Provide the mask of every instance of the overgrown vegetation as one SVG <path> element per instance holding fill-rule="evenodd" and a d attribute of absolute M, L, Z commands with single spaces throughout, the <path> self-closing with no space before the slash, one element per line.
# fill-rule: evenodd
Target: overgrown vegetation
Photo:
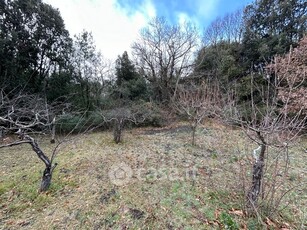
<path fill-rule="evenodd" d="M 304 228 L 306 220 L 303 208 L 305 202 L 297 197 L 307 195 L 302 185 L 305 180 L 302 175 L 306 144 L 304 139 L 299 139 L 306 133 L 307 103 L 306 79 L 307 67 L 307 25 L 306 2 L 302 0 L 285 1 L 269 0 L 260 0 L 215 20 L 202 33 L 190 23 L 172 24 L 164 18 L 153 18 L 140 33 L 139 39 L 132 44 L 132 56 L 125 51 L 112 63 L 97 50 L 92 34 L 86 31 L 71 37 L 58 10 L 40 0 L 11 0 L 0 2 L 0 148 L 8 151 L 2 153 L 0 194 L 1 204 L 0 227 L 15 228 L 28 225 L 34 228 L 46 224 L 54 228 L 61 228 L 69 222 L 71 228 L 89 226 L 95 228 L 139 228 L 143 227 L 164 229 L 199 228 L 204 227 L 234 229 L 291 228 Z M 112 167 L 119 159 L 140 173 L 131 178 L 133 183 L 122 187 L 111 184 L 110 178 L 106 178 Z M 36 160 L 24 152 L 30 151 L 22 144 L 29 144 L 36 155 L 45 165 L 40 188 L 41 194 L 37 193 L 35 185 L 38 181 Z M 64 150 L 59 156 L 59 165 L 55 171 L 57 153 L 62 142 Z M 186 142 L 186 130 L 192 130 L 192 145 Z M 189 125 L 177 127 L 180 118 L 188 118 Z M 66 142 L 67 136 L 81 140 L 81 144 Z M 194 175 L 193 167 L 197 168 L 196 180 L 185 180 L 188 175 Z M 179 171 L 188 169 L 185 179 L 178 179 Z M 76 135 L 95 129 L 97 133 L 84 136 Z M 107 129 L 113 129 L 113 138 L 107 133 L 100 132 Z M 46 136 L 50 136 L 54 146 L 46 142 Z M 36 216 L 31 216 L 29 207 L 33 207 Z"/>
<path fill-rule="evenodd" d="M 37 189 L 42 171 L 40 162 L 26 145 L 11 148 L 9 152 L 2 148 L 0 170 L 1 228 L 19 228 L 23 226 L 34 229 L 42 225 L 48 228 L 120 228 L 124 226 L 128 228 L 145 228 L 166 229 L 171 227 L 175 229 L 182 228 L 201 229 L 199 228 L 224 229 L 228 226 L 251 229 L 275 228 L 298 229 L 303 228 L 306 222 L 304 197 L 306 178 L 304 177 L 305 157 L 303 153 L 306 142 L 304 138 L 288 151 L 291 165 L 285 173 L 277 170 L 277 175 L 280 185 L 276 191 L 276 197 L 292 188 L 282 202 L 281 210 L 269 216 L 264 212 L 256 216 L 247 216 L 244 210 L 245 202 L 243 176 L 248 189 L 250 181 L 251 153 L 256 146 L 247 139 L 242 131 L 223 126 L 212 120 L 206 120 L 205 125 L 198 126 L 198 145 L 194 146 L 190 145 L 190 131 L 185 123 L 174 124 L 164 128 L 137 128 L 126 132 L 124 141 L 120 144 L 114 144 L 112 131 L 90 134 L 67 144 L 61 151 L 56 160 L 58 164 L 53 176 L 53 183 L 46 193 L 38 193 Z M 124 161 L 133 171 L 133 176 L 125 186 L 116 186 L 112 184 L 108 175 L 110 167 Z M 160 178 L 155 175 L 155 169 L 167 172 L 174 168 L 178 169 L 179 176 L 184 176 L 183 180 L 170 180 L 165 177 Z M 38 139 L 46 152 L 54 147 L 47 138 Z M 274 165 L 276 153 L 268 155 L 268 165 Z M 186 171 L 192 170 L 196 168 L 196 176 L 186 177 Z M 137 169 L 144 168 L 141 174 L 142 180 L 138 179 Z M 282 164 L 286 163 L 286 159 L 279 159 Z M 274 171 L 273 167 L 267 167 L 267 170 Z"/>

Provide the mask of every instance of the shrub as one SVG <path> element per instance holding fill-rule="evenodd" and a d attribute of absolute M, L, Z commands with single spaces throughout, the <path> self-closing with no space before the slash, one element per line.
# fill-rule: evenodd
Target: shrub
<path fill-rule="evenodd" d="M 138 111 L 138 116 L 141 117 L 145 117 L 144 121 L 140 122 L 142 123 L 137 123 L 136 126 L 141 127 L 151 126 L 156 127 L 161 127 L 165 125 L 166 123 L 166 118 L 163 116 L 162 111 L 155 103 L 149 102 L 140 102 L 139 104 L 135 105 L 132 106 L 132 111 Z"/>
<path fill-rule="evenodd" d="M 84 114 L 67 114 L 60 116 L 56 122 L 56 127 L 57 133 L 66 134 L 71 132 L 72 133 L 78 133 L 83 132 L 89 129 L 94 128 L 105 129 L 109 128 L 109 125 L 104 122 L 103 118 L 96 113 L 92 111 L 88 116 L 84 116 Z"/>

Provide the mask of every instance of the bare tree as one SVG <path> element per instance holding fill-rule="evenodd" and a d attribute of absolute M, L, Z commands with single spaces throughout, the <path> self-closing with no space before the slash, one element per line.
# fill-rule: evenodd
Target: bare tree
<path fill-rule="evenodd" d="M 203 82 L 199 87 L 193 84 L 182 86 L 182 85 L 178 88 L 176 96 L 172 102 L 173 107 L 181 114 L 187 116 L 192 132 L 192 144 L 195 145 L 195 136 L 196 130 L 200 123 L 207 117 L 212 116 L 216 114 L 219 107 L 220 101 L 219 89 L 217 84 L 213 84 L 209 82 Z"/>
<path fill-rule="evenodd" d="M 203 37 L 203 42 L 204 40 L 206 45 L 211 44 L 216 45 L 222 38 L 223 40 L 223 28 L 222 30 L 223 23 L 222 19 L 219 17 L 218 17 L 205 29 Z"/>
<path fill-rule="evenodd" d="M 218 42 L 223 41 L 227 41 L 228 43 L 233 42 L 240 42 L 242 38 L 243 30 L 243 12 L 242 8 L 228 14 L 221 18 L 219 17 L 214 20 L 204 31 L 203 36 L 203 40 L 205 44 L 205 46 L 212 45 L 216 45 Z"/>
<path fill-rule="evenodd" d="M 285 58 L 277 57 L 275 63 L 267 66 L 266 71 L 260 75 L 252 73 L 251 80 L 251 91 L 250 95 L 251 99 L 247 104 L 236 104 L 231 100 L 227 103 L 232 105 L 223 107 L 227 113 L 224 119 L 233 121 L 241 125 L 246 134 L 251 140 L 260 146 L 253 152 L 254 161 L 252 175 L 252 182 L 247 194 L 247 206 L 248 210 L 253 211 L 258 207 L 258 201 L 260 194 L 264 193 L 263 185 L 264 175 L 264 169 L 269 149 L 275 149 L 282 150 L 287 153 L 288 148 L 292 142 L 306 127 L 306 107 L 303 106 L 298 109 L 292 109 L 298 107 L 293 107 L 293 95 L 306 79 L 306 56 L 299 55 L 300 59 L 296 59 L 294 54 L 300 54 L 302 50 L 300 47 L 293 52 L 290 52 Z M 261 78 L 266 84 L 257 84 L 255 78 Z M 297 103 L 306 103 L 299 100 Z"/>
<path fill-rule="evenodd" d="M 80 92 L 82 101 L 83 99 L 83 104 L 87 110 L 92 110 L 95 104 L 97 106 L 98 102 L 105 87 L 106 79 L 110 73 L 111 69 L 111 62 L 103 57 L 101 53 L 97 50 L 94 39 L 91 33 L 84 31 L 80 35 L 75 35 L 75 39 L 73 43 L 73 51 L 71 57 L 71 62 L 73 66 L 74 70 L 74 75 L 75 79 L 80 86 Z"/>
<path fill-rule="evenodd" d="M 288 113 L 297 113 L 299 112 L 303 115 L 307 115 L 307 56 L 307 35 L 299 42 L 299 46 L 295 49 L 291 48 L 288 54 L 284 56 L 276 56 L 273 63 L 267 66 L 267 70 L 269 74 L 274 74 L 278 76 L 280 81 L 280 86 L 278 90 L 278 98 L 286 107 Z"/>
<path fill-rule="evenodd" d="M 192 65 L 193 54 L 198 44 L 198 33 L 196 28 L 190 24 L 186 23 L 182 25 L 169 25 L 166 20 L 162 18 L 155 18 L 149 23 L 148 27 L 142 30 L 140 34 L 140 38 L 132 46 L 133 53 L 137 60 L 137 64 L 141 70 L 142 73 L 145 77 L 152 85 L 156 96 L 159 101 L 164 101 L 168 102 L 179 78 L 183 77 L 190 73 Z"/>
<path fill-rule="evenodd" d="M 0 101 L 0 129 L 5 131 L 5 133 L 17 135 L 19 139 L 7 138 L 9 140 L 3 142 L 0 146 L 0 148 L 10 147 L 23 144 L 27 144 L 31 145 L 32 149 L 40 160 L 44 163 L 45 167 L 42 177 L 40 188 L 40 191 L 45 191 L 50 187 L 53 171 L 57 165 L 54 160 L 59 150 L 60 145 L 68 141 L 68 139 L 59 140 L 51 152 L 50 158 L 43 150 L 37 141 L 37 135 L 43 135 L 50 134 L 50 125 L 55 125 L 55 119 L 50 120 L 50 114 L 57 114 L 54 109 L 45 103 L 45 100 L 35 95 L 16 94 L 15 96 L 7 95 L 1 90 Z"/>
<path fill-rule="evenodd" d="M 53 164 L 53 160 L 55 153 L 53 153 L 51 158 L 48 158 L 46 154 L 42 150 L 35 139 L 31 136 L 29 134 L 37 131 L 42 132 L 47 129 L 50 124 L 48 124 L 48 112 L 45 107 L 44 103 L 37 97 L 28 95 L 18 95 L 11 99 L 1 91 L 1 113 L 0 118 L 1 124 L 1 128 L 8 132 L 12 132 L 17 135 L 18 135 L 19 139 L 15 141 L 1 145 L 0 148 L 13 146 L 27 143 L 30 144 L 34 152 L 36 153 L 40 160 L 42 160 L 45 165 L 45 170 L 44 170 L 41 184 L 40 191 L 45 191 L 49 187 L 51 180 L 53 171 L 57 164 Z"/>
<path fill-rule="evenodd" d="M 243 19 L 243 9 L 239 9 L 228 15 L 228 20 L 226 15 L 226 20 L 229 23 L 226 23 L 227 27 L 226 32 L 228 39 L 228 41 L 232 41 L 240 43 L 242 39 L 244 30 Z"/>
<path fill-rule="evenodd" d="M 103 117 L 104 121 L 107 123 L 112 123 L 113 129 L 113 134 L 114 140 L 116 144 L 120 143 L 122 141 L 122 137 L 123 131 L 125 127 L 128 123 L 134 124 L 136 125 L 141 123 L 144 122 L 148 115 L 139 107 L 135 106 L 131 108 L 123 107 L 118 108 L 107 111 L 101 111 L 100 110 L 99 115 Z"/>

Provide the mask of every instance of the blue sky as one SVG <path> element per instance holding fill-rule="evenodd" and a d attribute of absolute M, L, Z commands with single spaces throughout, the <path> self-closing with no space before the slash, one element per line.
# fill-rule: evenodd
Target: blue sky
<path fill-rule="evenodd" d="M 137 39 L 139 30 L 145 26 L 151 18 L 158 16 L 162 16 L 172 23 L 180 23 L 184 21 L 189 21 L 193 23 L 202 30 L 213 21 L 216 17 L 221 16 L 234 11 L 252 2 L 252 0 L 42 0 L 45 2 L 59 9 L 64 20 L 67 28 L 72 36 L 80 33 L 83 29 L 92 32 L 98 48 L 105 58 L 113 60 L 126 50 L 130 53 L 130 47 L 133 41 Z"/>
<path fill-rule="evenodd" d="M 252 2 L 252 0 L 150 0 L 156 12 L 156 16 L 162 16 L 167 18 L 169 22 L 176 23 L 180 18 L 183 14 L 186 19 L 190 20 L 198 25 L 198 26 L 203 27 L 207 26 L 209 23 L 217 17 L 236 10 Z M 142 0 L 117 0 L 117 4 L 120 8 L 125 9 L 128 15 L 133 15 L 142 5 L 146 1 Z"/>

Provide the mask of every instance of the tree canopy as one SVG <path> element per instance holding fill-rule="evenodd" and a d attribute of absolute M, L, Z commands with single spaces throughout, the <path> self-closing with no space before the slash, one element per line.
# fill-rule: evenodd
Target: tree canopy
<path fill-rule="evenodd" d="M 133 53 L 137 60 L 137 65 L 140 67 L 142 75 L 152 84 L 153 90 L 155 97 L 158 101 L 169 101 L 173 90 L 178 79 L 188 75 L 189 71 L 191 70 L 193 58 L 193 51 L 195 51 L 198 44 L 198 32 L 193 25 L 186 23 L 183 25 L 171 25 L 163 18 L 154 18 L 148 25 L 148 26 L 141 31 L 139 40 L 132 44 Z"/>
<path fill-rule="evenodd" d="M 274 62 L 276 55 L 285 55 L 291 48 L 295 48 L 306 33 L 307 24 L 306 2 L 302 0 L 281 1 L 277 0 L 262 0 L 256 1 L 245 7 L 217 18 L 204 30 L 201 38 L 200 31 L 191 23 L 172 24 L 162 17 L 153 19 L 140 31 L 138 39 L 131 44 L 132 56 L 125 51 L 117 59 L 112 65 L 107 61 L 96 47 L 94 38 L 91 33 L 84 30 L 71 38 L 58 10 L 40 0 L 9 0 L 0 2 L 0 86 L 6 93 L 11 92 L 16 93 L 21 91 L 32 94 L 38 94 L 46 98 L 47 102 L 63 101 L 68 98 L 75 108 L 92 111 L 101 106 L 110 107 L 118 105 L 118 100 L 127 101 L 152 100 L 156 102 L 168 104 L 175 94 L 179 84 L 198 78 L 198 83 L 208 79 L 217 81 L 224 92 L 228 89 L 236 87 L 239 91 L 242 102 L 249 100 L 251 72 L 258 74 L 255 80 L 259 83 L 264 82 L 263 77 L 267 65 Z"/>
<path fill-rule="evenodd" d="M 65 29 L 64 22 L 60 15 L 59 11 L 39 0 L 26 1 L 18 0 L 1 1 L 0 8 L 0 85 L 8 91 L 17 88 L 34 93 L 42 92 L 46 84 L 45 79 L 52 73 L 58 73 L 67 66 L 68 60 L 69 49 L 71 46 L 71 41 L 68 31 Z"/>

